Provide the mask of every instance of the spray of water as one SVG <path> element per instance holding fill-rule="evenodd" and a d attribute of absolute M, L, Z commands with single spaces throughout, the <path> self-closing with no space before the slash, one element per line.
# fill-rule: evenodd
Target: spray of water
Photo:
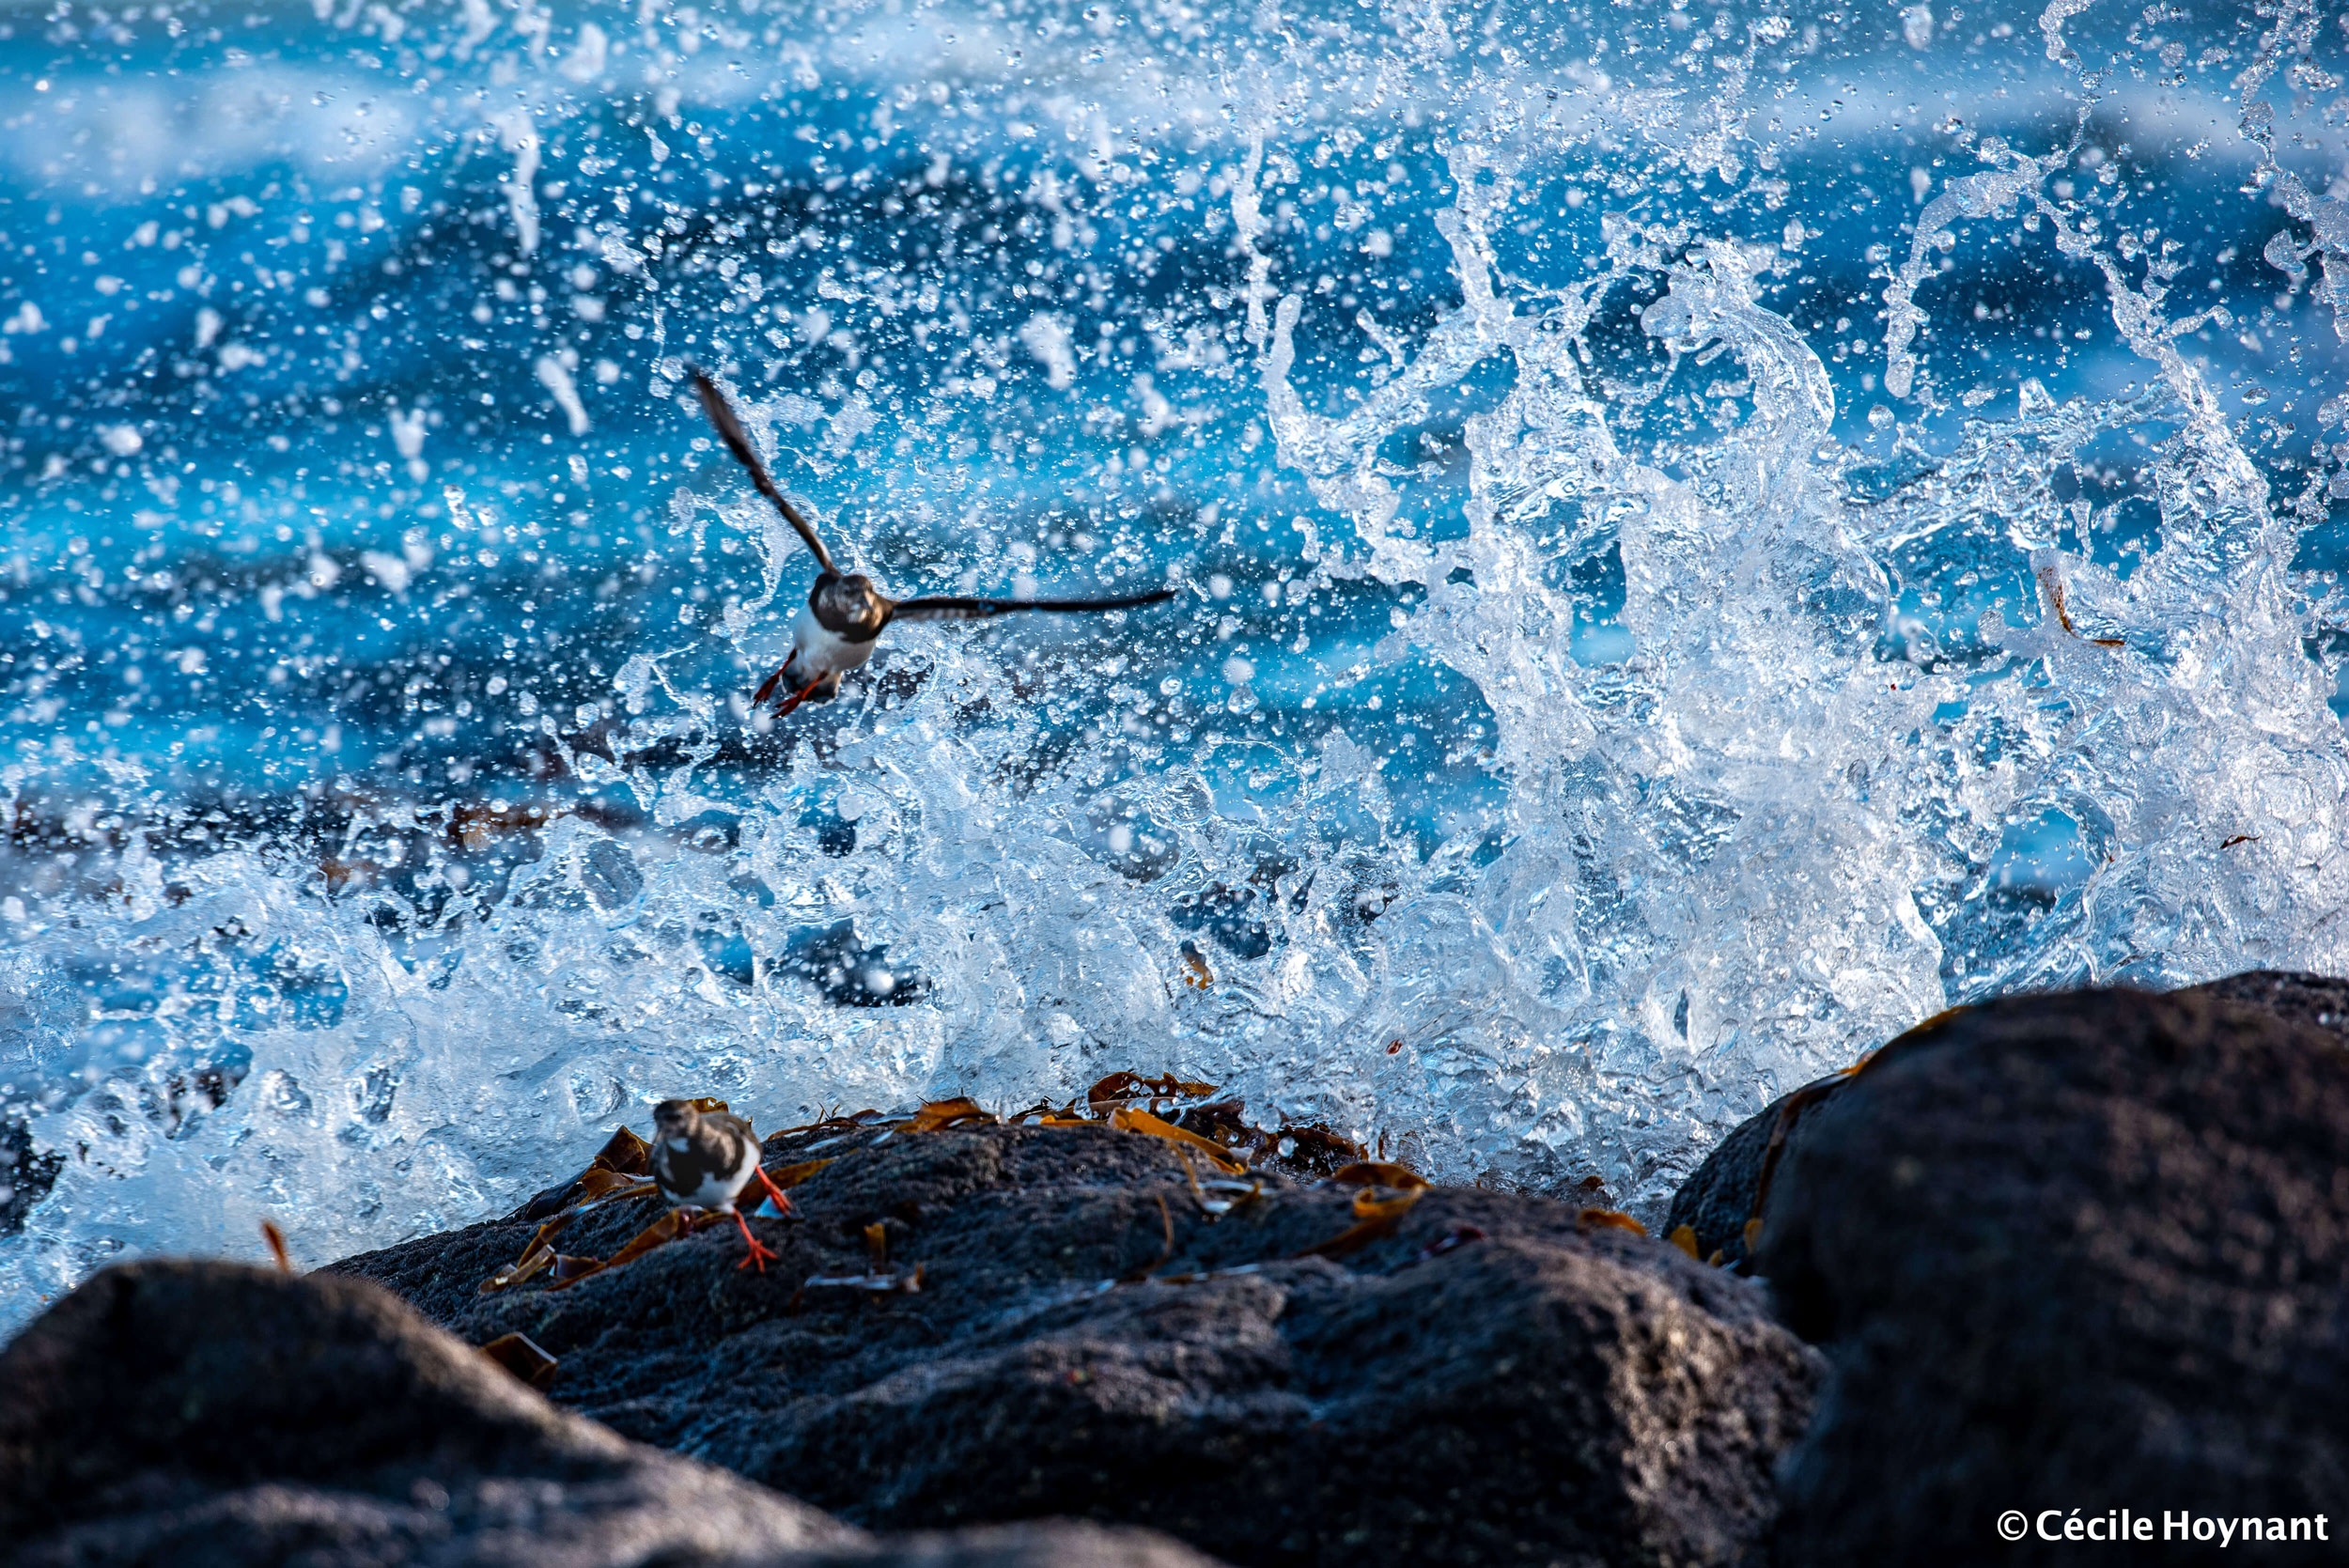
<path fill-rule="evenodd" d="M 2126 52 L 2062 0 L 2041 15 L 2043 115 L 1993 132 L 1949 113 L 1881 229 L 1804 199 L 1849 147 L 1802 116 L 1965 39 L 1921 6 L 1838 55 L 1831 17 L 1655 21 L 1603 47 L 1587 18 L 1498 32 L 1487 15 L 1423 5 L 1219 26 L 1178 8 L 832 18 L 829 53 L 732 16 L 724 46 L 772 63 L 780 87 L 737 113 L 737 135 L 810 128 L 803 194 L 892 169 L 908 224 L 965 163 L 995 157 L 936 248 L 866 266 L 817 225 L 758 243 L 720 217 L 696 263 L 663 274 L 694 210 L 659 182 L 712 156 L 673 85 L 628 99 L 633 181 L 594 224 L 555 207 L 547 174 L 594 179 L 564 104 L 640 53 L 689 76 L 688 28 L 578 22 L 565 49 L 468 6 L 435 48 L 551 88 L 467 130 L 505 279 L 555 276 L 559 245 L 637 283 L 626 341 L 553 334 L 515 357 L 555 442 L 612 419 L 599 351 L 673 449 L 703 436 L 676 402 L 687 358 L 719 363 L 787 485 L 823 487 L 845 554 L 1026 592 L 1042 573 L 1181 583 L 1183 607 L 1090 626 L 907 629 L 843 702 L 782 734 L 741 704 L 807 574 L 795 538 L 722 463 L 664 479 L 641 584 L 652 609 L 467 691 L 534 768 L 459 756 L 425 790 L 413 750 L 319 774 L 279 816 L 188 806 L 179 749 L 54 741 L 0 768 L 17 813 L 0 1038 L 35 1147 L 60 1160 L 0 1249 L 11 1316 L 126 1251 L 253 1252 L 267 1216 L 308 1262 L 500 1211 L 667 1094 L 721 1094 L 769 1124 L 952 1093 L 1024 1105 L 1126 1066 L 1214 1079 L 1265 1121 L 1323 1122 L 1444 1178 L 1561 1188 L 1591 1176 L 1646 1214 L 1736 1118 L 1954 1001 L 2080 980 L 2174 985 L 2256 964 L 2342 970 L 2349 836 L 2325 575 L 2304 558 L 2340 481 L 2327 449 L 2258 423 L 2232 345 L 2303 333 L 2308 258 L 2336 305 L 2341 205 L 2280 162 L 2267 85 L 2311 62 L 2313 12 L 2229 33 L 2239 179 L 2277 193 L 2262 318 L 2208 275 L 2224 235 L 2185 230 L 2193 159 L 2165 163 L 2168 236 L 2097 182 L 2129 157 L 2106 121 Z M 522 493 L 450 467 L 449 399 L 412 388 L 385 400 L 386 474 L 428 525 L 403 547 L 295 550 L 297 575 L 246 585 L 270 613 L 360 571 L 400 603 L 471 572 L 520 627 L 603 567 L 498 578 L 496 554 L 561 557 Z M 1018 39 L 1063 75 L 1060 99 L 990 78 L 956 39 Z M 1967 334 L 2057 303 L 2001 380 Z M 362 724 L 360 709 L 278 696 L 277 724 Z M 1993 286 L 1993 254 L 2030 257 L 2042 292 Z M 2317 386 L 2336 363 L 2295 335 L 2293 373 Z M 849 236 L 877 250 L 898 216 L 879 200 Z M 447 667 L 412 649 L 393 665 L 413 692 Z M 1848 346 L 1862 307 L 1883 321 L 1864 362 Z M 1013 167 L 1041 124 L 1068 146 Z M 1024 502 L 988 489 L 1028 467 Z"/>

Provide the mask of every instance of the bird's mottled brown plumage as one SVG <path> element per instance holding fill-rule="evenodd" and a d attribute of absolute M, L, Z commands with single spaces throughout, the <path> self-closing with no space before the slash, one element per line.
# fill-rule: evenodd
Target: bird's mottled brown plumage
<path fill-rule="evenodd" d="M 756 1261 L 762 1272 L 767 1259 L 775 1255 L 754 1236 L 736 1203 L 746 1188 L 755 1180 L 765 1186 L 787 1213 L 789 1202 L 766 1180 L 759 1165 L 762 1149 L 748 1120 L 722 1111 L 698 1111 L 689 1100 L 674 1099 L 661 1102 L 654 1111 L 655 1132 L 650 1157 L 652 1174 L 661 1194 L 676 1205 L 730 1214 L 736 1219 L 750 1250 L 742 1265 Z"/>

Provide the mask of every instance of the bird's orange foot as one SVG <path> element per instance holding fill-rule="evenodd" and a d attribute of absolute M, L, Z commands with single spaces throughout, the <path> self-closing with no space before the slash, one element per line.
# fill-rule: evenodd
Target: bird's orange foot
<path fill-rule="evenodd" d="M 803 702 L 823 684 L 826 677 L 821 675 L 777 706 L 773 715 L 778 720 L 791 712 Z"/>
<path fill-rule="evenodd" d="M 759 1272 L 764 1273 L 767 1261 L 780 1258 L 779 1254 L 763 1245 L 752 1233 L 742 1216 L 738 1211 L 735 1216 L 748 1248 L 748 1254 L 737 1265 L 739 1270 L 756 1263 Z"/>

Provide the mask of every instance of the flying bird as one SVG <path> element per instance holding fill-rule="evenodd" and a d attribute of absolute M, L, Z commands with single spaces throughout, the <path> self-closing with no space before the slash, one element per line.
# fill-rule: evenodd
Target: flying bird
<path fill-rule="evenodd" d="M 763 1274 L 767 1261 L 778 1256 L 754 1236 L 737 1203 L 753 1181 L 759 1182 L 783 1213 L 791 1212 L 791 1203 L 760 1168 L 761 1147 L 746 1119 L 721 1111 L 698 1111 L 692 1101 L 672 1099 L 654 1108 L 655 1136 L 650 1154 L 651 1171 L 661 1194 L 674 1205 L 727 1214 L 736 1219 L 749 1250 L 738 1269 L 755 1262 Z"/>
<path fill-rule="evenodd" d="M 1101 599 L 1011 599 L 944 596 L 895 599 L 883 593 L 867 574 L 840 572 L 819 535 L 775 485 L 733 409 L 706 373 L 694 369 L 692 382 L 715 430 L 763 496 L 774 505 L 803 541 L 820 567 L 805 602 L 793 621 L 791 650 L 782 665 L 761 685 L 751 702 L 754 712 L 779 691 L 788 693 L 774 710 L 778 719 L 804 702 L 826 702 L 837 695 L 842 675 L 867 663 L 882 631 L 893 622 L 981 619 L 1017 612 L 1096 613 L 1134 608 L 1174 598 L 1173 589 Z"/>

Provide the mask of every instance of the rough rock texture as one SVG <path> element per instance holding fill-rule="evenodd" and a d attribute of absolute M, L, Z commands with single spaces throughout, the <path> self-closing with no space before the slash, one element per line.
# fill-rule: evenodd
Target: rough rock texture
<path fill-rule="evenodd" d="M 1108 1528 L 1079 1521 L 1055 1520 L 921 1533 L 879 1540 L 866 1546 L 767 1560 L 756 1568 L 1218 1568 L 1214 1561 L 1158 1533 L 1142 1529 Z"/>
<path fill-rule="evenodd" d="M 2314 1026 L 2339 1035 L 2349 1035 L 2349 981 L 2291 971 L 2252 970 L 2172 994 L 2201 995 L 2255 1005 L 2299 1023 Z"/>
<path fill-rule="evenodd" d="M 171 1568 L 389 1568 L 408 1564 L 578 1568 L 602 1564 L 735 1565 L 750 1568 L 1211 1568 L 1196 1555 L 1159 1537 L 1066 1525 L 879 1544 L 804 1505 L 701 1465 L 635 1444 L 550 1405 L 500 1368 L 365 1281 L 317 1275 L 297 1278 L 225 1264 L 144 1263 L 108 1268 L 38 1320 L 0 1355 L 0 1545 L 11 1568 L 167 1566 Z"/>
<path fill-rule="evenodd" d="M 2278 1520 L 2329 1513 L 2334 1543 L 2349 1527 L 2349 1057 L 2338 1035 L 2218 994 L 2105 991 L 2000 1001 L 1971 1009 L 1890 1047 L 1813 1114 L 1778 1172 L 1756 1258 L 1793 1325 L 1828 1347 L 1835 1374 L 1814 1426 L 1788 1462 L 1778 1560 L 1789 1565 L 2070 1561 L 2080 1544 L 2002 1543 L 1993 1531 L 2000 1511 L 2136 1509 Z M 2208 1561 L 2212 1545 L 2157 1539 L 2123 1549 L 2131 1561 Z M 2251 1545 L 2248 1551 L 2301 1561 L 2341 1546 Z"/>
<path fill-rule="evenodd" d="M 707 1467 L 632 1444 L 553 1406 L 380 1290 L 352 1279 L 288 1276 L 226 1264 L 151 1262 L 109 1267 L 36 1321 L 0 1357 L 0 1532 L 25 1564 L 142 1561 L 233 1564 L 302 1560 L 563 1564 L 714 1561 L 855 1542 L 859 1537 L 817 1512 Z"/>
<path fill-rule="evenodd" d="M 1711 1260 L 1718 1251 L 1722 1265 L 1751 1272 L 1746 1239 L 1748 1222 L 1760 1218 L 1765 1200 L 1765 1181 L 1806 1138 L 1811 1117 L 1852 1081 L 1848 1073 L 1831 1076 L 1783 1095 L 1740 1124 L 1718 1144 L 1675 1194 L 1663 1228 L 1666 1235 L 1684 1224 L 1693 1231 L 1698 1257 Z M 2349 1037 L 2349 981 L 2287 971 L 2253 970 L 2176 992 L 2251 1004 L 2294 1020 Z M 1939 1027 L 1941 1018 L 1918 1026 L 1920 1031 Z M 1769 1153 L 1774 1137 L 1781 1146 L 1775 1159 Z"/>
<path fill-rule="evenodd" d="M 743 1245 L 731 1227 L 708 1231 L 558 1293 L 537 1281 L 483 1297 L 479 1281 L 522 1251 L 532 1226 L 493 1223 L 350 1260 L 338 1266 L 381 1281 L 476 1343 L 521 1330 L 562 1358 L 551 1395 L 634 1436 L 714 1461 L 870 1525 L 907 1529 L 1059 1513 L 1155 1527 L 1239 1564 L 1704 1563 L 1744 1560 L 1765 1535 L 1775 1507 L 1770 1467 L 1806 1421 L 1820 1363 L 1768 1313 L 1755 1286 L 1542 1197 L 1463 1189 L 1430 1191 L 1386 1234 L 1339 1255 L 1300 1255 L 1355 1224 L 1349 1191 L 1263 1177 L 1261 1193 L 1215 1219 L 1167 1141 L 1099 1126 L 857 1134 L 820 1152 L 843 1157 L 793 1191 L 800 1218 L 754 1222 L 783 1258 L 763 1275 L 736 1270 Z M 810 1281 L 868 1272 L 866 1226 L 887 1235 L 889 1271 L 923 1270 L 920 1293 L 884 1295 Z M 654 1212 L 629 1205 L 582 1219 L 564 1250 L 605 1256 Z M 804 1138 L 769 1141 L 770 1170 L 815 1153 Z"/>

